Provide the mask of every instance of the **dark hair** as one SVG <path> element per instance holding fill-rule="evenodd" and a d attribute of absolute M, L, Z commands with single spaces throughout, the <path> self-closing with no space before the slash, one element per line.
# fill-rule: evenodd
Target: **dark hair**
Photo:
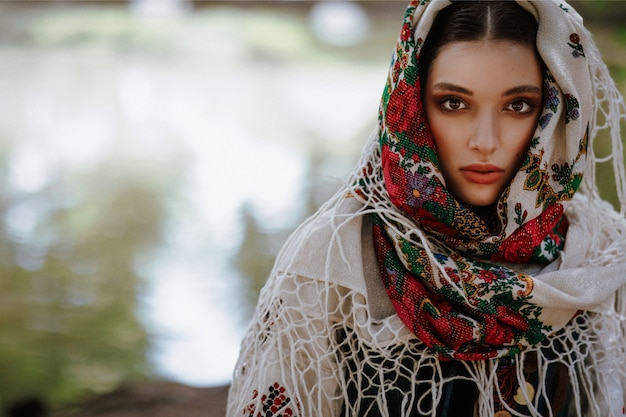
<path fill-rule="evenodd" d="M 419 75 L 423 87 L 433 61 L 443 46 L 453 42 L 486 40 L 509 41 L 535 47 L 538 25 L 533 15 L 514 1 L 488 1 L 456 1 L 441 10 L 435 18 L 431 29 L 420 52 Z"/>

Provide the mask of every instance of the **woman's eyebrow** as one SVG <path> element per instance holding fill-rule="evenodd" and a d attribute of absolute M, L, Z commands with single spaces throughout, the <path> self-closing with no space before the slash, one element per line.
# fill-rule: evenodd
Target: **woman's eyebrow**
<path fill-rule="evenodd" d="M 455 84 L 447 82 L 440 82 L 432 86 L 433 91 L 434 90 L 438 90 L 454 92 L 461 93 L 469 96 L 473 96 L 473 92 L 465 88 Z"/>
<path fill-rule="evenodd" d="M 529 94 L 527 93 L 542 95 L 542 89 L 534 85 L 522 85 L 511 88 L 505 91 L 502 96 L 505 97 L 518 94 Z"/>
<path fill-rule="evenodd" d="M 505 97 L 518 94 L 535 94 L 542 95 L 542 89 L 534 85 L 521 85 L 509 89 L 505 91 L 501 96 Z M 464 94 L 469 96 L 473 96 L 473 92 L 464 87 L 458 85 L 453 83 L 447 82 L 440 82 L 432 86 L 432 90 L 446 91 L 459 93 Z"/>

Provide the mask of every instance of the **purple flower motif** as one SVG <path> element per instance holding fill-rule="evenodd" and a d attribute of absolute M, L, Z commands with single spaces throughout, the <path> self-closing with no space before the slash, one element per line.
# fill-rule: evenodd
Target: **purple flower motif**
<path fill-rule="evenodd" d="M 554 87 L 546 83 L 544 90 L 544 107 L 551 110 L 554 114 L 557 110 L 558 106 L 560 102 L 558 95 L 558 90 Z"/>
<path fill-rule="evenodd" d="M 422 208 L 424 203 L 431 200 L 429 197 L 433 195 L 435 191 L 435 186 L 428 183 L 430 182 L 428 177 L 422 174 L 415 172 L 407 172 L 407 202 L 410 206 Z"/>
<path fill-rule="evenodd" d="M 553 115 L 552 113 L 546 113 L 546 114 L 542 116 L 539 120 L 539 125 L 541 129 L 544 129 L 549 123 Z"/>

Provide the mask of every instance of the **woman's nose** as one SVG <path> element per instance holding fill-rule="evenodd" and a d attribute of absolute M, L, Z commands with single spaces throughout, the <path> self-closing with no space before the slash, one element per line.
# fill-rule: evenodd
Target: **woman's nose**
<path fill-rule="evenodd" d="M 476 116 L 475 123 L 475 127 L 469 144 L 471 149 L 479 151 L 482 154 L 491 154 L 499 145 L 499 131 L 496 118 L 488 112 L 485 112 Z"/>

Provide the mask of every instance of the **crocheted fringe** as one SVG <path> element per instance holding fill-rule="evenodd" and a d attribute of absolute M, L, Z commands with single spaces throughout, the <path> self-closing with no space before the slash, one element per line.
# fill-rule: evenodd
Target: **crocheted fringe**
<path fill-rule="evenodd" d="M 389 202 L 382 178 L 377 132 L 373 132 L 353 173 L 339 192 L 293 234 L 279 255 L 277 263 L 263 291 L 250 329 L 242 343 L 242 349 L 229 397 L 228 416 L 313 416 L 367 415 L 367 408 L 374 408 L 384 417 L 405 417 L 418 410 L 420 416 L 436 416 L 445 391 L 456 381 L 471 386 L 475 393 L 475 416 L 488 416 L 503 408 L 515 416 L 554 416 L 561 403 L 569 403 L 568 416 L 589 417 L 623 416 L 626 379 L 626 290 L 623 286 L 595 312 L 583 312 L 563 329 L 539 346 L 530 347 L 512 359 L 454 362 L 460 369 L 449 373 L 450 363 L 440 361 L 423 346 L 394 315 L 381 319 L 372 318 L 363 293 L 332 282 L 331 259 L 337 255 L 347 267 L 351 267 L 341 233 L 351 220 L 371 212 L 385 213 L 383 217 L 394 221 L 403 237 L 427 250 L 434 266 L 439 265 L 430 252 L 428 239 L 413 222 L 402 215 Z M 589 252 L 583 266 L 602 266 L 625 262 L 626 221 L 626 183 L 620 127 L 626 119 L 626 106 L 596 48 L 586 49 L 593 80 L 595 114 L 590 124 L 587 166 L 582 186 L 567 212 L 588 237 Z M 325 279 L 307 279 L 288 272 L 305 241 L 302 236 L 311 234 L 325 216 L 330 214 L 331 242 L 318 257 L 322 263 L 325 258 Z M 600 164 L 611 164 L 618 203 L 618 212 L 600 198 L 595 178 Z M 362 202 L 361 210 L 344 214 L 338 210 L 350 197 Z M 557 375 L 564 375 L 566 389 L 559 393 L 552 392 L 549 383 Z"/>

